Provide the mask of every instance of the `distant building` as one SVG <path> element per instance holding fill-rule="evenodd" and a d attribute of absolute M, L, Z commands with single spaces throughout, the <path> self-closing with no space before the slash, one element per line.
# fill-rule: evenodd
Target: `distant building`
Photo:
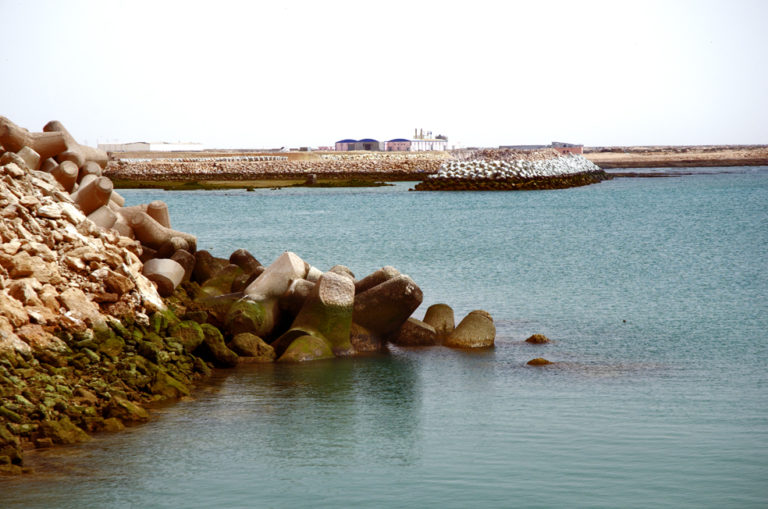
<path fill-rule="evenodd" d="M 433 137 L 431 132 L 424 132 L 423 129 L 414 131 L 414 137 L 410 139 L 402 138 L 397 138 L 384 142 L 380 142 L 373 139 L 365 139 L 359 140 L 349 139 L 345 139 L 335 142 L 335 151 L 369 150 L 370 151 L 443 151 L 447 149 L 448 139 L 447 137 L 440 135 Z"/>
<path fill-rule="evenodd" d="M 583 154 L 583 145 L 577 144 L 573 144 L 561 142 L 552 142 L 551 147 L 556 150 L 562 154 L 576 154 L 580 155 Z"/>
<path fill-rule="evenodd" d="M 199 143 L 178 143 L 156 142 L 133 142 L 129 143 L 105 144 L 98 144 L 98 148 L 108 152 L 183 152 L 200 151 L 204 150 L 204 146 Z"/>

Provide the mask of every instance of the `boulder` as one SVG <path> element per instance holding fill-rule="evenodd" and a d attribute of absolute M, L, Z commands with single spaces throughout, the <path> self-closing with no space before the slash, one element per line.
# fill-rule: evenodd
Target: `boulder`
<path fill-rule="evenodd" d="M 453 309 L 446 304 L 434 304 L 428 308 L 423 321 L 434 328 L 439 341 L 443 341 L 455 328 L 455 322 Z"/>
<path fill-rule="evenodd" d="M 204 339 L 197 351 L 202 357 L 213 362 L 218 367 L 234 367 L 237 363 L 237 354 L 228 348 L 225 343 L 221 332 L 216 328 L 209 324 L 201 324 L 204 335 Z"/>
<path fill-rule="evenodd" d="M 229 263 L 237 265 L 247 274 L 254 274 L 262 265 L 250 252 L 244 249 L 239 249 L 230 254 Z"/>
<path fill-rule="evenodd" d="M 494 346 L 495 336 L 496 331 L 492 318 L 486 311 L 480 310 L 476 310 L 469 313 L 448 336 L 443 343 L 446 346 L 453 348 L 486 348 Z"/>
<path fill-rule="evenodd" d="M 195 256 L 183 249 L 180 249 L 175 251 L 171 257 L 171 259 L 177 262 L 183 267 L 185 272 L 184 276 L 183 281 L 189 281 L 191 278 L 195 267 L 196 261 Z"/>
<path fill-rule="evenodd" d="M 527 362 L 527 365 L 534 366 L 543 366 L 547 365 L 552 364 L 552 362 L 547 360 L 548 359 L 540 358 L 534 358 Z"/>
<path fill-rule="evenodd" d="M 275 359 L 275 352 L 273 348 L 256 335 L 249 333 L 239 333 L 226 345 L 239 356 L 238 362 L 240 363 L 243 357 L 247 357 L 250 362 L 273 362 Z"/>
<path fill-rule="evenodd" d="M 423 298 L 422 291 L 408 275 L 398 275 L 355 296 L 353 321 L 375 334 L 385 335 L 398 329 L 410 316 L 421 303 Z"/>
<path fill-rule="evenodd" d="M 533 334 L 525 340 L 525 342 L 533 344 L 545 344 L 550 342 L 551 340 L 544 335 L 540 334 Z"/>
<path fill-rule="evenodd" d="M 246 298 L 242 298 L 231 304 L 226 314 L 225 323 L 226 331 L 233 336 L 246 332 L 255 334 L 264 329 L 264 325 L 266 318 L 265 308 L 259 303 Z"/>
<path fill-rule="evenodd" d="M 418 346 L 433 346 L 438 344 L 437 335 L 435 329 L 430 325 L 414 318 L 408 318 L 398 331 L 393 334 L 389 339 L 394 345 L 411 347 Z"/>
<path fill-rule="evenodd" d="M 113 396 L 107 409 L 106 417 L 111 418 L 116 418 L 124 422 L 145 422 L 149 420 L 149 413 L 139 405 L 119 396 Z"/>
<path fill-rule="evenodd" d="M 186 320 L 172 326 L 168 330 L 168 335 L 174 340 L 182 345 L 187 353 L 191 353 L 197 349 L 200 346 L 204 339 L 204 333 L 202 327 L 197 322 L 190 320 Z"/>
<path fill-rule="evenodd" d="M 334 358 L 334 355 L 328 343 L 322 339 L 311 335 L 301 335 L 292 342 L 282 355 L 278 358 L 278 362 L 302 362 Z"/>
<path fill-rule="evenodd" d="M 228 265 L 227 260 L 220 258 L 213 257 L 207 250 L 203 250 L 194 252 L 195 262 L 192 274 L 192 280 L 202 285 L 217 272 L 222 268 Z"/>
<path fill-rule="evenodd" d="M 71 444 L 88 441 L 91 438 L 85 432 L 73 423 L 67 416 L 63 416 L 60 420 L 44 420 L 39 423 L 39 432 L 45 436 L 52 439 L 55 444 Z"/>
<path fill-rule="evenodd" d="M 229 264 L 218 271 L 204 283 L 200 287 L 201 296 L 208 297 L 215 297 L 232 293 L 232 283 L 244 271 L 238 266 L 233 264 Z"/>

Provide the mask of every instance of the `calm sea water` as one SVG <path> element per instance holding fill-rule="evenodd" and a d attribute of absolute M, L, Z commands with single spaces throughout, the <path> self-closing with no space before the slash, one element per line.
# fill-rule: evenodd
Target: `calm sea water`
<path fill-rule="evenodd" d="M 491 352 L 468 353 L 442 349 L 394 349 L 389 355 L 292 366 L 246 366 L 222 372 L 192 400 L 155 410 L 152 423 L 79 446 L 30 455 L 39 472 L 20 480 L 0 481 L 0 507 L 515 507 L 767 507 L 768 494 L 768 167 L 728 169 L 737 173 L 646 179 L 617 179 L 588 187 L 557 191 L 505 193 L 413 193 L 406 184 L 374 189 L 315 189 L 196 192 L 122 191 L 131 205 L 160 198 L 169 203 L 174 227 L 198 234 L 200 247 L 223 257 L 244 246 L 265 264 L 290 249 L 323 270 L 341 262 L 361 277 L 386 264 L 411 275 L 424 291 L 425 302 L 415 315 L 420 318 L 428 305 L 443 301 L 453 306 L 459 319 L 472 309 L 487 309 L 497 322 L 497 347 Z M 556 340 L 551 345 L 533 346 L 521 341 L 534 332 Z M 536 356 L 558 362 L 546 368 L 528 368 L 525 363 Z"/>

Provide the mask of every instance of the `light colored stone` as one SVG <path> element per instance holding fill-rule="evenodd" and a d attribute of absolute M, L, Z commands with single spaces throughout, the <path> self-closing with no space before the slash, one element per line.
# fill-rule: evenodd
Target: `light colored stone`
<path fill-rule="evenodd" d="M 476 310 L 471 312 L 463 319 L 452 333 L 448 335 L 443 344 L 446 346 L 454 348 L 486 348 L 494 346 L 496 330 L 491 317 L 486 311 L 480 310 Z"/>
<path fill-rule="evenodd" d="M 22 303 L 9 295 L 7 290 L 2 290 L 0 293 L 0 316 L 4 316 L 14 327 L 18 327 L 27 323 L 29 319 L 28 315 Z"/>
<path fill-rule="evenodd" d="M 180 284 L 184 277 L 185 273 L 184 267 L 174 260 L 166 258 L 155 258 L 144 263 L 143 275 L 156 284 L 160 295 L 166 297 L 172 295 L 176 287 Z"/>
<path fill-rule="evenodd" d="M 89 299 L 81 289 L 77 288 L 68 288 L 59 294 L 59 300 L 66 309 L 70 312 L 70 316 L 78 320 L 88 323 L 99 319 L 100 315 L 98 306 Z"/>
<path fill-rule="evenodd" d="M 441 303 L 432 305 L 428 308 L 423 321 L 434 328 L 439 341 L 444 340 L 455 328 L 455 321 L 453 309 L 446 304 L 439 304 Z"/>
<path fill-rule="evenodd" d="M 43 329 L 42 325 L 34 324 L 29 324 L 18 328 L 15 333 L 30 345 L 33 351 L 40 351 L 45 350 L 55 352 L 67 352 L 69 349 L 65 342 Z"/>

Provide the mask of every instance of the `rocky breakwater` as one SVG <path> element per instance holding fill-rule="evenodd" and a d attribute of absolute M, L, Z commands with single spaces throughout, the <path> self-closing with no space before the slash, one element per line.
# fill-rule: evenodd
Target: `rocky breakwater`
<path fill-rule="evenodd" d="M 558 189 L 592 184 L 611 178 L 603 170 L 582 156 L 573 155 L 541 159 L 489 160 L 450 161 L 443 163 L 437 173 L 416 185 L 415 189 L 421 191 L 468 190 L 517 190 Z"/>
<path fill-rule="evenodd" d="M 444 304 L 430 307 L 422 321 L 411 316 L 423 301 L 422 291 L 411 278 L 388 266 L 358 280 L 347 266 L 337 265 L 324 272 L 287 251 L 266 268 L 246 250 L 237 250 L 226 260 L 196 249 L 196 237 L 171 228 L 168 207 L 160 201 L 128 208 L 102 172 L 107 160 L 102 152 L 77 144 L 58 121 L 49 123 L 42 133 L 31 133 L 0 117 L 0 406 L 0 474 L 23 473 L 23 450 L 86 441 L 92 432 L 113 431 L 148 419 L 147 403 L 190 395 L 194 382 L 215 367 L 231 367 L 241 363 L 309 361 L 383 351 L 390 345 L 486 348 L 494 345 L 495 331 L 492 318 L 485 311 L 473 311 L 456 327 L 451 308 Z"/>
<path fill-rule="evenodd" d="M 484 311 L 474 311 L 456 328 L 452 309 L 444 303 L 430 307 L 423 321 L 411 316 L 423 301 L 422 291 L 410 277 L 387 265 L 358 281 L 347 266 L 337 265 L 324 272 L 306 262 L 293 252 L 285 252 L 266 268 L 246 251 L 238 250 L 228 259 L 214 257 L 206 251 L 196 252 L 196 262 L 187 281 L 182 284 L 170 300 L 178 310 L 220 330 L 226 347 L 216 353 L 218 364 L 224 366 L 255 362 L 300 362 L 386 351 L 389 344 L 401 346 L 430 346 L 443 345 L 458 348 L 485 348 L 494 346 L 495 330 L 492 318 Z"/>
<path fill-rule="evenodd" d="M 199 330 L 199 342 L 167 307 L 152 280 L 173 279 L 173 271 L 165 268 L 150 274 L 141 258 L 146 258 L 150 243 L 160 250 L 179 246 L 194 250 L 193 237 L 179 233 L 147 219 L 153 214 L 160 218 L 163 207 L 149 205 L 140 210 L 122 208 L 122 198 L 111 190 L 111 181 L 99 175 L 107 160 L 102 152 L 77 144 L 58 122 L 50 122 L 42 133 L 30 133 L 0 116 L 0 344 L 0 473 L 22 473 L 24 448 L 45 447 L 87 440 L 90 432 L 115 430 L 149 418 L 143 404 L 189 394 L 193 382 L 211 368 L 200 356 L 206 352 L 191 353 L 206 339 L 205 331 Z"/>
<path fill-rule="evenodd" d="M 369 152 L 360 153 L 311 154 L 311 160 L 293 160 L 286 157 L 264 158 L 245 154 L 239 157 L 213 159 L 209 157 L 189 157 L 181 160 L 166 158 L 118 159 L 109 163 L 105 174 L 113 178 L 127 181 L 162 180 L 185 181 L 287 179 L 300 179 L 312 174 L 324 179 L 366 178 L 396 180 L 419 179 L 438 170 L 442 162 L 449 157 L 447 153 L 406 153 Z"/>

